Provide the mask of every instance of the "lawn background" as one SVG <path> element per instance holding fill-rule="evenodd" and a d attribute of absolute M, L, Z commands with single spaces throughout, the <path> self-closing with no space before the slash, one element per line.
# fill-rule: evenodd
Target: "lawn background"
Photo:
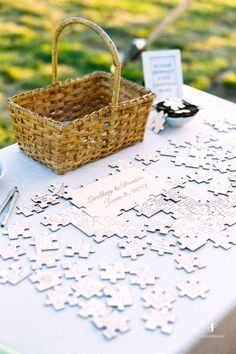
<path fill-rule="evenodd" d="M 133 38 L 142 37 L 147 37 L 152 30 L 181 0 L 111 0 L 107 1 L 94 0 L 0 0 L 0 148 L 14 142 L 9 115 L 4 104 L 6 98 L 24 91 L 50 84 L 51 76 L 51 46 L 52 34 L 60 21 L 71 16 L 79 16 L 87 18 L 97 23 L 112 37 L 120 52 L 126 50 Z M 190 8 L 153 44 L 151 49 L 163 49 L 180 48 L 182 51 L 184 82 L 190 85 L 236 102 L 236 0 L 225 0 L 221 3 L 217 0 L 194 0 Z M 59 71 L 60 79 L 76 77 L 95 70 L 109 70 L 111 59 L 109 54 L 100 39 L 92 32 L 80 26 L 74 26 L 67 29 L 61 37 L 59 59 L 60 64 Z M 141 62 L 137 60 L 124 70 L 122 75 L 131 80 L 142 83 L 143 78 Z"/>

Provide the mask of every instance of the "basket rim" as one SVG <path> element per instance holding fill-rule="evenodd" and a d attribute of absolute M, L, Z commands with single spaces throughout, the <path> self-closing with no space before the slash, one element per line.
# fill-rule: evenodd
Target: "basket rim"
<path fill-rule="evenodd" d="M 74 82 L 86 80 L 94 76 L 103 76 L 110 77 L 114 76 L 110 73 L 102 71 L 95 71 L 91 73 L 80 77 L 68 79 L 52 84 L 31 90 L 23 92 L 17 95 L 12 96 L 5 100 L 8 107 L 20 111 L 27 113 L 25 114 L 30 114 L 40 119 L 45 120 L 45 119 L 55 125 L 62 128 L 69 127 L 77 122 L 85 119 L 89 116 L 95 115 L 99 112 L 110 109 L 111 105 L 110 104 L 83 116 L 81 118 L 77 118 L 73 120 L 68 122 L 66 126 L 61 121 L 57 121 L 48 116 L 39 114 L 23 107 L 21 105 L 14 102 L 14 99 L 23 97 L 29 95 L 33 93 L 40 93 L 48 89 L 58 87 L 62 87 L 69 84 Z M 142 86 L 141 85 L 121 77 L 121 83 L 125 84 L 125 85 L 137 90 L 138 93 L 140 93 L 140 97 L 138 97 L 118 103 L 118 107 L 122 106 L 123 107 L 127 106 L 141 98 L 154 98 L 155 94 L 149 89 Z"/>

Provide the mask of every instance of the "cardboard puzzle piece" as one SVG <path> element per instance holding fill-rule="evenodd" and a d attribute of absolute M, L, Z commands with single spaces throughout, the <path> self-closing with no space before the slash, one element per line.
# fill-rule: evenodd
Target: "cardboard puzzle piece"
<path fill-rule="evenodd" d="M 222 120 L 221 118 L 216 119 L 215 117 L 210 118 L 209 116 L 207 119 L 205 119 L 204 123 L 211 126 L 213 128 L 219 132 L 228 133 L 229 133 L 232 128 L 233 127 L 229 124 L 228 124 L 226 120 Z"/>
<path fill-rule="evenodd" d="M 176 268 L 179 269 L 183 269 L 187 272 L 189 273 L 194 272 L 197 268 L 200 269 L 205 267 L 206 265 L 206 264 L 202 262 L 196 254 L 192 253 L 181 253 L 175 258 L 176 264 L 177 262 Z"/>
<path fill-rule="evenodd" d="M 207 175 L 203 174 L 200 172 L 196 172 L 192 174 L 187 174 L 187 177 L 190 182 L 195 182 L 199 184 L 204 183 L 209 184 L 212 179 L 212 177 L 208 177 Z"/>
<path fill-rule="evenodd" d="M 135 160 L 142 162 L 142 164 L 147 165 L 149 165 L 153 163 L 154 162 L 155 162 L 159 161 L 159 157 L 154 155 L 153 157 L 152 155 L 145 153 L 141 152 L 137 154 L 136 153 Z"/>
<path fill-rule="evenodd" d="M 178 137 L 174 137 L 169 139 L 168 140 L 170 145 L 174 145 L 177 148 L 184 148 L 188 146 L 188 142 L 187 142 L 182 138 Z"/>
<path fill-rule="evenodd" d="M 175 188 L 185 188 L 187 182 L 187 178 L 183 176 L 181 177 L 170 177 L 170 176 L 166 178 L 166 190 L 167 190 Z"/>
<path fill-rule="evenodd" d="M 229 193 L 233 192 L 233 191 L 232 187 L 230 183 L 226 181 L 224 183 L 216 181 L 212 181 L 209 185 L 208 187 L 208 191 L 214 193 L 215 196 L 222 195 L 229 196 Z"/>
<path fill-rule="evenodd" d="M 133 165 L 131 161 L 125 160 L 116 160 L 109 163 L 109 165 L 110 167 L 115 169 L 120 172 L 128 168 L 133 167 Z"/>
<path fill-rule="evenodd" d="M 178 149 L 175 147 L 170 145 L 168 146 L 163 147 L 155 150 L 160 153 L 161 156 L 174 157 L 178 154 Z"/>
<path fill-rule="evenodd" d="M 49 270 L 48 269 L 46 270 L 36 270 L 36 271 L 32 276 L 31 274 L 30 281 L 33 283 L 37 283 L 36 288 L 39 292 L 45 291 L 54 287 L 61 284 L 62 280 L 60 279 L 62 276 L 62 272 Z"/>
<path fill-rule="evenodd" d="M 145 328 L 153 331 L 159 328 L 162 333 L 167 334 L 171 334 L 173 330 L 173 323 L 175 322 L 176 316 L 167 309 L 157 310 L 153 309 L 143 315 L 142 320 L 146 321 Z"/>
<path fill-rule="evenodd" d="M 157 195 L 159 196 L 151 196 L 146 200 L 142 202 L 137 204 L 133 209 L 137 211 L 137 215 L 139 216 L 143 215 L 148 218 L 152 217 L 153 216 L 161 211 L 163 211 L 163 209 L 165 209 L 167 203 L 162 195 Z"/>
<path fill-rule="evenodd" d="M 98 243 L 102 242 L 105 240 L 106 232 L 105 226 L 102 219 L 99 217 L 95 217 L 91 216 L 84 211 L 82 209 L 79 214 L 78 214 L 72 219 L 71 224 L 77 228 L 85 234 L 90 237 L 94 237 L 92 239 Z"/>
<path fill-rule="evenodd" d="M 157 279 L 160 277 L 158 273 L 153 269 L 149 267 L 145 266 L 146 267 L 136 269 L 136 270 L 131 271 L 132 276 L 130 282 L 133 285 L 138 285 L 141 289 L 145 289 L 148 285 L 154 285 Z"/>
<path fill-rule="evenodd" d="M 169 189 L 162 192 L 163 197 L 164 195 L 164 200 L 170 200 L 176 203 L 180 202 L 183 199 L 187 198 L 187 196 L 183 195 L 180 191 L 173 188 L 171 189 Z"/>
<path fill-rule="evenodd" d="M 61 259 L 60 258 L 59 254 L 53 251 L 42 252 L 42 251 L 28 256 L 31 263 L 31 266 L 33 270 L 38 269 L 42 269 L 44 266 L 48 268 L 52 268 L 57 266 L 57 262 Z"/>
<path fill-rule="evenodd" d="M 148 308 L 151 307 L 160 310 L 164 308 L 169 309 L 173 308 L 173 303 L 176 301 L 175 297 L 170 294 L 166 293 L 161 287 L 157 286 L 154 289 L 146 291 L 144 291 L 141 297 L 141 298 L 144 302 L 144 307 Z"/>
<path fill-rule="evenodd" d="M 4 261 L 5 260 L 12 259 L 16 261 L 21 257 L 19 256 L 25 255 L 25 252 L 21 245 L 16 241 L 10 241 L 10 243 L 6 244 L 5 243 L 3 244 L 0 243 L 0 255 Z"/>
<path fill-rule="evenodd" d="M 187 235 L 183 235 L 178 238 L 178 243 L 180 243 L 180 248 L 183 249 L 188 249 L 191 251 L 195 251 L 203 246 L 207 243 L 207 237 L 205 237 L 197 235 L 191 236 L 191 237 Z"/>
<path fill-rule="evenodd" d="M 211 240 L 213 243 L 214 247 L 218 248 L 219 247 L 220 247 L 226 250 L 230 249 L 233 246 L 231 245 L 236 245 L 236 235 L 229 235 L 225 231 L 221 232 L 215 232 L 215 233 L 210 235 L 209 240 Z"/>
<path fill-rule="evenodd" d="M 211 148 L 209 152 L 208 150 L 208 156 L 210 156 L 212 160 L 216 160 L 223 161 L 226 159 L 227 153 L 225 149 L 213 148 Z M 232 156 L 228 155 L 228 157 L 230 157 Z M 231 158 L 227 158 L 229 159 Z"/>
<path fill-rule="evenodd" d="M 66 185 L 65 184 L 61 193 L 60 193 L 62 198 L 68 200 L 74 199 L 73 198 L 74 196 L 78 194 L 78 189 L 73 188 Z M 58 188 L 58 186 L 54 185 L 51 186 L 52 190 L 54 188 Z"/>
<path fill-rule="evenodd" d="M 126 277 L 126 273 L 130 272 L 126 265 L 122 262 L 115 262 L 113 263 L 100 263 L 100 278 L 103 280 L 108 280 L 111 282 L 110 283 L 114 284 L 119 280 L 124 280 Z"/>
<path fill-rule="evenodd" d="M 63 197 L 63 196 L 65 192 L 68 187 L 68 186 L 63 183 L 59 183 L 61 184 L 53 184 L 47 189 L 53 194 L 51 195 L 55 195 L 59 197 Z"/>
<path fill-rule="evenodd" d="M 59 247 L 58 236 L 54 234 L 46 233 L 42 233 L 41 235 L 37 235 L 30 243 L 30 245 L 35 246 L 38 253 L 42 252 L 43 251 L 48 251 L 59 250 Z"/>
<path fill-rule="evenodd" d="M 148 240 L 148 244 L 152 245 L 150 247 L 151 250 L 155 251 L 161 256 L 167 253 L 168 254 L 173 254 L 175 249 L 175 246 L 177 241 L 173 238 L 168 236 L 162 237 L 156 236 L 154 236 Z"/>
<path fill-rule="evenodd" d="M 185 282 L 183 282 L 177 285 L 177 289 L 179 290 L 178 295 L 182 297 L 182 296 L 186 296 L 193 300 L 199 297 L 203 298 L 204 300 L 207 296 L 207 292 L 208 294 L 209 288 L 204 284 L 200 283 L 200 282 L 197 278 L 193 277 L 191 277 Z"/>
<path fill-rule="evenodd" d="M 155 215 L 149 219 L 143 224 L 147 226 L 147 231 L 152 232 L 159 231 L 161 235 L 162 234 L 166 235 L 170 231 L 171 231 L 174 224 L 175 219 L 170 215 L 163 212 L 159 212 L 159 213 Z"/>
<path fill-rule="evenodd" d="M 208 153 L 208 148 L 203 145 L 205 144 L 201 144 L 200 148 L 199 149 L 199 144 L 195 144 L 197 145 L 192 145 L 189 147 L 188 148 L 188 156 L 196 158 L 201 159 L 206 157 Z"/>
<path fill-rule="evenodd" d="M 129 287 L 121 286 L 119 287 L 108 287 L 104 288 L 103 292 L 107 298 L 106 302 L 108 306 L 112 307 L 116 307 L 117 309 L 121 311 L 125 310 L 126 305 L 127 306 L 131 306 L 133 304 L 129 289 L 127 288 Z"/>
<path fill-rule="evenodd" d="M 158 112 L 156 109 L 152 109 L 151 111 L 152 119 L 151 130 L 156 134 L 160 133 L 164 129 L 167 122 L 167 117 L 168 115 L 163 111 Z"/>
<path fill-rule="evenodd" d="M 102 317 L 108 315 L 112 310 L 106 304 L 99 300 L 95 298 L 92 298 L 82 303 L 80 301 L 79 305 L 80 307 L 79 312 L 79 316 L 83 318 L 84 318 L 93 317 L 91 318 Z"/>
<path fill-rule="evenodd" d="M 77 240 L 72 240 L 67 244 L 65 254 L 63 254 L 67 257 L 72 257 L 76 255 L 81 258 L 88 258 L 91 253 L 95 253 L 95 249 L 90 243 L 90 242 L 84 240 L 76 239 Z"/>
<path fill-rule="evenodd" d="M 98 328 L 103 330 L 103 335 L 108 339 L 112 339 L 116 337 L 118 333 L 123 333 L 127 332 L 130 328 L 129 322 L 129 318 L 117 312 L 114 311 L 104 316 L 96 316 L 96 317 L 92 319 L 92 323 Z"/>
<path fill-rule="evenodd" d="M 72 286 L 72 288 L 75 292 L 76 296 L 79 297 L 81 296 L 87 299 L 89 299 L 95 296 L 101 297 L 103 294 L 104 284 L 103 284 L 94 278 L 90 276 L 88 276 L 82 278 Z"/>
<path fill-rule="evenodd" d="M 15 222 L 5 227 L 7 228 L 3 231 L 3 235 L 8 235 L 9 239 L 12 240 L 18 240 L 20 236 L 25 239 L 27 238 L 31 238 L 32 236 L 29 226 L 27 223 L 19 222 Z"/>
<path fill-rule="evenodd" d="M 38 194 L 40 195 L 35 195 L 32 199 L 32 201 L 38 205 L 43 209 L 47 208 L 50 205 L 55 205 L 59 203 L 59 196 L 51 194 Z"/>
<path fill-rule="evenodd" d="M 30 276 L 32 272 L 31 271 L 29 268 L 18 262 L 16 262 L 11 265 L 11 266 L 6 268 L 2 270 L 0 270 L 0 283 L 5 284 L 5 283 L 9 283 L 12 285 L 16 285 Z"/>
<path fill-rule="evenodd" d="M 124 249 L 120 252 L 122 257 L 129 257 L 133 260 L 136 260 L 138 256 L 140 256 L 144 255 L 147 245 L 146 241 L 137 239 L 132 239 L 130 240 L 123 240 L 118 243 L 119 248 L 120 248 Z"/>
<path fill-rule="evenodd" d="M 70 225 L 68 224 L 73 224 L 76 228 L 77 226 L 77 222 L 82 219 L 85 218 L 86 221 L 88 217 L 89 219 L 90 217 L 82 210 L 84 209 L 80 209 L 73 207 L 68 207 L 52 215 L 46 216 L 44 218 L 41 222 L 44 226 L 49 226 L 49 229 L 54 232 L 59 230 L 62 226 L 64 227 Z"/>
<path fill-rule="evenodd" d="M 35 213 L 40 213 L 44 211 L 39 205 L 34 203 L 35 202 L 29 202 L 17 206 L 16 214 L 22 214 L 27 217 L 30 216 L 31 216 Z"/>
<path fill-rule="evenodd" d="M 55 287 L 47 294 L 47 295 L 46 299 L 44 303 L 46 305 L 53 306 L 53 308 L 57 311 L 65 309 L 66 305 L 75 306 L 79 304 L 78 298 L 75 297 L 74 294 L 73 290 L 69 287 L 67 286 L 59 285 Z"/>
<path fill-rule="evenodd" d="M 197 169 L 201 167 L 206 170 L 210 170 L 212 164 L 211 163 L 205 156 L 205 158 L 201 158 L 197 157 L 197 158 L 186 155 L 184 155 L 178 154 L 174 160 L 170 160 L 173 162 L 174 162 L 175 166 L 184 166 L 192 168 L 197 168 Z"/>
<path fill-rule="evenodd" d="M 40 222 L 45 226 L 49 226 L 49 229 L 54 232 L 60 230 L 61 226 L 65 227 L 66 226 L 70 224 L 70 218 L 67 217 L 69 216 L 60 215 L 58 212 L 57 214 L 50 216 L 45 216 L 43 220 Z"/>
<path fill-rule="evenodd" d="M 229 176 L 228 178 L 230 182 L 232 187 L 235 188 L 236 186 L 236 174 Z"/>
<path fill-rule="evenodd" d="M 230 160 L 232 161 L 226 160 L 222 161 L 215 161 L 213 164 L 213 170 L 219 171 L 221 173 L 234 172 L 236 171 L 236 167 L 235 160 Z"/>
<path fill-rule="evenodd" d="M 104 234 L 108 237 L 114 236 L 115 235 L 119 237 L 120 238 L 126 237 L 129 239 L 138 238 L 140 239 L 146 236 L 146 234 L 143 229 L 134 225 L 134 224 L 127 220 L 122 220 L 121 218 L 115 217 L 106 217 L 102 219 L 102 221 L 105 227 L 104 232 Z"/>
<path fill-rule="evenodd" d="M 62 263 L 62 267 L 64 270 L 64 274 L 67 279 L 76 279 L 78 282 L 81 278 L 91 275 L 91 272 L 90 272 L 93 268 L 93 266 L 86 261 L 82 260 L 80 261 L 76 261 L 72 260 L 74 261 L 63 261 Z"/>

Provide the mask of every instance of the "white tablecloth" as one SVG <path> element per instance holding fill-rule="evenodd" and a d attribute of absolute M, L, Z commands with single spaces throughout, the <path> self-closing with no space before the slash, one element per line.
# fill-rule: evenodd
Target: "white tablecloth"
<path fill-rule="evenodd" d="M 154 252 L 148 252 L 136 261 L 138 265 L 149 265 L 157 268 L 161 276 L 157 283 L 171 293 L 175 295 L 177 299 L 174 308 L 177 318 L 173 333 L 169 336 L 162 334 L 158 331 L 152 332 L 145 330 L 141 316 L 144 311 L 140 299 L 140 288 L 132 287 L 132 294 L 136 305 L 128 309 L 127 313 L 131 320 L 131 331 L 123 335 L 119 335 L 115 340 L 107 341 L 97 329 L 88 320 L 84 320 L 78 317 L 76 309 L 72 307 L 57 313 L 52 308 L 42 305 L 46 294 L 37 292 L 32 284 L 27 280 L 14 287 L 10 285 L 0 285 L 0 343 L 13 348 L 21 354 L 90 354 L 94 353 L 105 354 L 145 354 L 161 354 L 186 353 L 195 345 L 194 353 L 235 353 L 234 338 L 235 318 L 232 314 L 236 305 L 236 247 L 226 251 L 208 244 L 198 252 L 206 261 L 207 267 L 196 272 L 196 276 L 210 287 L 210 291 L 206 300 L 199 299 L 192 301 L 187 298 L 178 298 L 176 289 L 176 285 L 187 278 L 187 274 L 182 270 L 176 270 L 173 256 L 166 255 L 161 257 Z M 156 148 L 166 146 L 168 137 L 190 137 L 201 131 L 213 131 L 213 128 L 203 125 L 204 116 L 211 115 L 217 117 L 236 115 L 236 108 L 234 104 L 197 90 L 185 86 L 184 98 L 193 103 L 198 104 L 202 107 L 201 112 L 190 122 L 184 126 L 176 129 L 168 127 L 161 134 L 157 135 L 147 129 L 145 140 L 141 143 L 123 150 L 114 155 L 89 164 L 63 176 L 59 176 L 44 166 L 32 160 L 20 152 L 16 144 L 1 150 L 0 158 L 6 162 L 7 168 L 7 173 L 0 183 L 0 202 L 9 189 L 17 185 L 21 193 L 19 203 L 27 202 L 34 194 L 46 192 L 48 187 L 51 183 L 64 182 L 70 186 L 75 187 L 92 182 L 97 177 L 101 178 L 109 174 L 112 170 L 108 166 L 109 162 L 120 159 L 133 159 L 136 153 L 143 151 L 154 154 Z M 102 261 L 111 262 L 121 260 L 119 250 L 116 246 L 117 240 L 109 240 L 96 247 L 96 253 L 91 256 L 91 262 L 95 265 Z M 183 176 L 189 169 L 182 167 L 175 167 L 170 158 L 162 157 L 160 161 L 149 166 L 145 169 L 151 174 L 164 176 Z M 43 217 L 43 212 L 28 219 L 34 236 L 45 230 L 45 226 L 39 224 Z M 69 226 L 61 229 L 58 233 L 62 245 L 73 235 L 83 234 L 74 228 Z M 209 328 L 217 324 L 219 337 L 203 338 Z M 195 186 L 192 197 L 196 198 L 204 197 L 205 190 Z M 235 130 L 228 134 L 218 133 L 221 139 L 235 139 Z M 63 205 L 58 205 L 47 210 L 49 214 L 59 210 Z M 25 220 L 24 216 L 13 215 L 11 220 Z M 221 178 L 221 174 L 216 171 L 211 171 L 215 178 Z M 225 322 L 220 321 L 229 316 Z M 136 166 L 144 167 L 137 162 Z M 131 262 L 125 258 L 124 262 Z"/>

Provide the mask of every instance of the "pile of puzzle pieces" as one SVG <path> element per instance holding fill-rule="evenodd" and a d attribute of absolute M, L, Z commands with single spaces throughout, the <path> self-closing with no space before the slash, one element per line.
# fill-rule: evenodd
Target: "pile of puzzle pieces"
<path fill-rule="evenodd" d="M 197 278 L 192 276 L 179 284 L 175 284 L 176 296 L 159 286 L 160 273 L 155 269 L 147 266 L 136 266 L 135 261 L 149 252 L 156 252 L 157 256 L 173 255 L 173 267 L 187 274 L 195 272 L 206 267 L 205 261 L 195 252 L 211 242 L 215 248 L 221 247 L 225 251 L 236 245 L 235 227 L 236 223 L 236 151 L 234 143 L 222 144 L 216 134 L 198 134 L 189 140 L 171 139 L 165 148 L 156 150 L 152 155 L 141 152 L 133 157 L 133 161 L 119 160 L 109 164 L 112 173 L 119 173 L 132 167 L 137 163 L 144 168 L 157 163 L 163 158 L 169 158 L 175 165 L 188 167 L 189 171 L 185 177 L 164 177 L 164 187 L 159 194 L 148 195 L 130 208 L 121 215 L 113 216 L 92 216 L 86 209 L 86 205 L 79 205 L 80 188 L 76 189 L 65 184 L 51 185 L 46 193 L 33 196 L 30 201 L 17 207 L 17 214 L 21 216 L 21 222 L 16 219 L 3 230 L 0 242 L 0 256 L 3 261 L 12 260 L 11 264 L 2 262 L 0 268 L 0 283 L 7 283 L 14 286 L 27 279 L 31 282 L 40 293 L 46 294 L 44 303 L 58 311 L 73 306 L 81 318 L 87 319 L 102 332 L 107 339 L 115 338 L 119 333 L 125 333 L 131 329 L 131 321 L 126 312 L 128 308 L 135 305 L 131 287 L 138 287 L 140 291 L 139 299 L 144 309 L 142 319 L 147 330 L 157 330 L 168 335 L 172 332 L 176 316 L 173 310 L 177 298 L 186 297 L 192 301 L 198 298 L 206 299 L 210 288 Z M 115 246 L 122 258 L 120 262 L 92 264 L 91 260 L 98 247 L 102 247 L 104 241 L 111 238 L 118 239 Z M 71 225 L 80 231 L 78 239 L 68 239 L 65 249 L 61 249 L 59 231 Z M 187 185 L 206 185 L 209 198 L 203 201 L 197 200 L 190 195 Z M 32 232 L 28 220 L 37 213 L 42 213 L 41 223 L 46 231 L 35 236 Z M 227 122 L 225 128 L 210 121 L 207 124 L 222 132 L 236 128 L 234 124 Z M 62 207 L 55 213 L 46 214 L 46 210 L 61 203 Z M 129 213 L 135 213 L 142 225 L 129 221 Z M 215 171 L 215 178 L 208 174 L 209 170 Z M 223 180 L 219 181 L 217 177 L 219 173 L 223 175 Z M 22 223 L 22 215 L 29 219 Z M 158 176 L 157 183 L 162 178 Z"/>

